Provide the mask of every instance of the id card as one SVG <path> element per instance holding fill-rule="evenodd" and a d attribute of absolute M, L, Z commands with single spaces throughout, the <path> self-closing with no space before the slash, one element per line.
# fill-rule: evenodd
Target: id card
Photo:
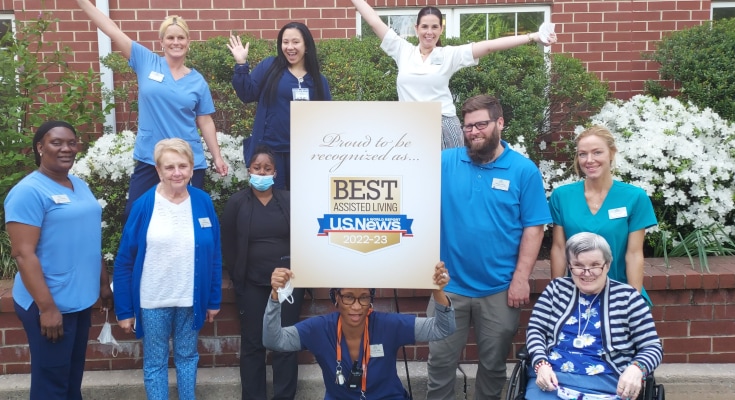
<path fill-rule="evenodd" d="M 163 81 L 164 77 L 164 75 L 156 71 L 151 71 L 148 77 L 150 79 L 160 83 L 161 82 Z"/>
<path fill-rule="evenodd" d="M 384 356 L 384 352 L 382 344 L 371 344 L 370 347 L 370 357 L 382 357 Z"/>
<path fill-rule="evenodd" d="M 293 101 L 308 101 L 310 100 L 309 95 L 309 90 L 306 88 L 294 88 L 292 89 L 293 97 Z"/>
<path fill-rule="evenodd" d="M 497 178 L 493 178 L 492 183 L 492 188 L 500 190 L 507 191 L 509 190 L 510 183 L 508 180 Z"/>
<path fill-rule="evenodd" d="M 212 227 L 212 225 L 210 220 L 208 217 L 204 217 L 198 219 L 201 228 L 208 228 Z"/>
<path fill-rule="evenodd" d="M 621 208 L 617 208 L 608 210 L 608 214 L 610 220 L 615 219 L 624 218 L 628 216 L 626 207 L 619 207 Z"/>
<path fill-rule="evenodd" d="M 53 200 L 55 204 L 65 204 L 70 203 L 70 201 L 69 197 L 65 194 L 60 194 L 62 195 L 52 195 L 52 200 Z"/>

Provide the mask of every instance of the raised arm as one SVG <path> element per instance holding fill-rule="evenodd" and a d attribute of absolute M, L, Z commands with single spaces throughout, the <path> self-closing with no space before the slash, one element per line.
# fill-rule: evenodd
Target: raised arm
<path fill-rule="evenodd" d="M 104 33 L 109 36 L 121 53 L 126 59 L 129 59 L 131 55 L 132 45 L 132 39 L 125 34 L 120 29 L 110 18 L 105 15 L 88 0 L 77 0 L 79 7 L 85 12 L 92 22 L 94 24 Z"/>
<path fill-rule="evenodd" d="M 293 277 L 293 273 L 289 270 L 285 268 L 276 268 L 272 274 L 271 282 L 272 290 L 270 298 L 267 303 L 265 313 L 263 319 L 263 346 L 270 350 L 285 352 L 301 350 L 301 343 L 299 334 L 297 328 L 293 326 L 283 328 L 281 325 L 281 306 L 279 302 L 277 292 L 278 288 L 283 288 L 289 280 Z"/>
<path fill-rule="evenodd" d="M 476 42 L 472 44 L 473 57 L 477 59 L 496 51 L 508 49 L 532 42 L 543 44 L 547 46 L 556 42 L 556 36 L 553 32 L 549 37 L 549 43 L 542 43 L 540 33 L 538 32 L 523 35 L 511 36 Z M 361 0 L 353 0 L 356 1 L 363 1 Z"/>
<path fill-rule="evenodd" d="M 382 40 L 383 38 L 390 28 L 383 22 L 379 16 L 371 6 L 367 4 L 366 0 L 351 0 L 356 9 L 370 26 L 375 34 Z"/>
<path fill-rule="evenodd" d="M 440 288 L 433 290 L 433 296 L 435 304 L 435 308 L 434 317 L 426 318 L 416 318 L 414 327 L 415 341 L 418 342 L 433 341 L 445 338 L 452 334 L 456 329 L 455 315 L 449 299 L 444 292 L 443 289 L 448 283 L 450 279 L 448 272 L 443 262 L 439 262 L 435 267 L 433 278 L 434 283 Z"/>

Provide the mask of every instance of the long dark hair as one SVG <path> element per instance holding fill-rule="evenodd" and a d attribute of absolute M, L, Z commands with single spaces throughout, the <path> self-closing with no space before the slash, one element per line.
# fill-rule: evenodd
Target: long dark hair
<path fill-rule="evenodd" d="M 418 14 L 416 24 L 417 28 L 420 23 L 421 18 L 427 15 L 434 15 L 438 16 L 440 22 L 440 26 L 443 26 L 443 16 L 441 12 L 438 8 L 431 6 L 426 6 L 421 9 Z M 439 47 L 441 46 L 441 41 L 440 37 L 437 41 L 436 46 Z"/>
<path fill-rule="evenodd" d="M 277 45 L 277 55 L 273 63 L 266 73 L 267 79 L 264 88 L 266 94 L 265 98 L 267 103 L 272 104 L 276 101 L 279 81 L 289 64 L 282 50 L 282 41 L 285 30 L 290 29 L 295 29 L 299 30 L 303 38 L 305 46 L 304 62 L 307 73 L 312 77 L 315 86 L 316 98 L 313 100 L 324 100 L 326 97 L 326 91 L 321 76 L 319 63 L 317 58 L 315 41 L 307 26 L 302 23 L 296 22 L 290 22 L 282 27 L 278 34 Z"/>

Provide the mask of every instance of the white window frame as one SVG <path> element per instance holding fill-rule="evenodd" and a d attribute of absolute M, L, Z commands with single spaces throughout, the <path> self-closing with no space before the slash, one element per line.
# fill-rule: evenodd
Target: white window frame
<path fill-rule="evenodd" d="M 5 21 L 9 21 L 10 23 L 10 29 L 13 34 L 14 35 L 16 31 L 15 21 L 15 17 L 14 13 L 8 13 L 0 12 L 0 20 Z"/>
<path fill-rule="evenodd" d="M 551 6 L 509 6 L 499 5 L 497 6 L 467 7 L 438 7 L 444 15 L 445 32 L 446 38 L 452 38 L 459 37 L 460 33 L 460 19 L 463 14 L 501 14 L 525 12 L 544 12 L 544 22 L 551 22 Z M 413 15 L 414 17 L 418 15 L 419 10 L 424 7 L 411 7 L 409 8 L 384 8 L 375 10 L 379 16 Z M 356 11 L 355 16 L 356 36 L 360 37 L 362 30 L 362 19 L 359 13 Z M 516 21 L 516 30 L 517 28 L 517 19 Z"/>
<path fill-rule="evenodd" d="M 711 4 L 710 16 L 710 20 L 712 21 L 714 16 L 714 9 L 719 8 L 731 8 L 735 9 L 735 1 L 712 1 Z"/>

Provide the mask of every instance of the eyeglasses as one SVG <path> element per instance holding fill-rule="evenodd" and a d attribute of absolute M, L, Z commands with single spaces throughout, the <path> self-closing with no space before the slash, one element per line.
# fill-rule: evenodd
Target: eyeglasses
<path fill-rule="evenodd" d="M 599 276 L 607 264 L 606 263 L 599 266 L 584 267 L 582 266 L 569 266 L 571 273 L 576 276 L 580 276 L 586 273 L 592 276 Z"/>
<path fill-rule="evenodd" d="M 482 130 L 488 127 L 488 125 L 492 122 L 498 121 L 496 117 L 495 119 L 491 119 L 483 121 L 481 121 L 471 124 L 467 124 L 462 126 L 462 129 L 464 133 L 471 133 L 473 130 L 473 128 L 477 128 L 478 130 Z"/>
<path fill-rule="evenodd" d="M 353 305 L 357 301 L 362 306 L 369 306 L 371 303 L 371 296 L 367 295 L 361 296 L 357 298 L 349 294 L 345 295 L 338 293 L 339 296 L 343 305 L 349 306 Z"/>

